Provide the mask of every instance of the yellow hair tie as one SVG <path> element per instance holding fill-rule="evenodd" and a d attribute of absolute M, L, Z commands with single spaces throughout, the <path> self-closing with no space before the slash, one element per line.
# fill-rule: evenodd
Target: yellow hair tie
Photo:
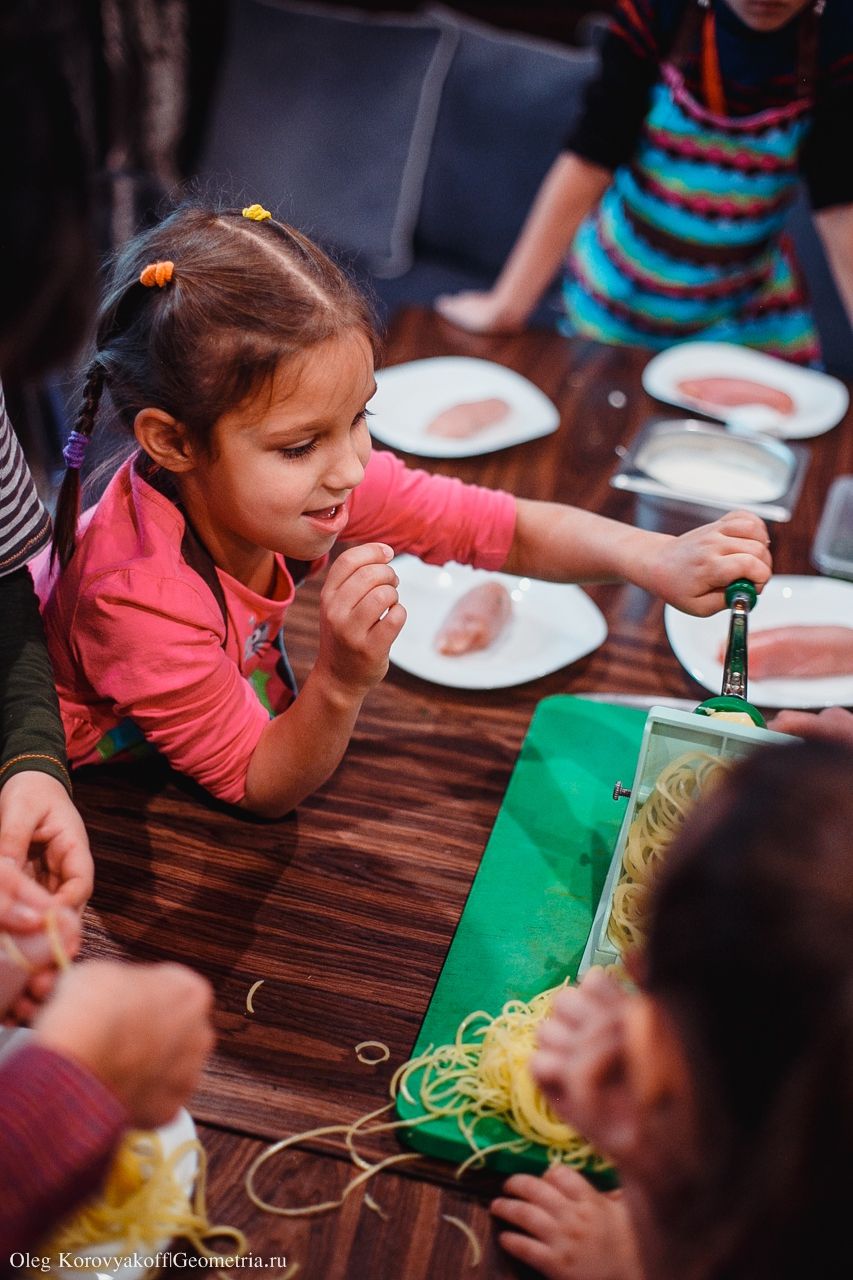
<path fill-rule="evenodd" d="M 250 220 L 257 222 L 261 222 L 272 217 L 271 213 L 259 204 L 256 203 L 242 209 L 242 216 Z"/>
<path fill-rule="evenodd" d="M 175 264 L 171 261 L 162 261 L 148 264 L 142 271 L 139 277 L 140 283 L 147 287 L 157 286 L 162 288 L 167 283 L 172 280 Z"/>

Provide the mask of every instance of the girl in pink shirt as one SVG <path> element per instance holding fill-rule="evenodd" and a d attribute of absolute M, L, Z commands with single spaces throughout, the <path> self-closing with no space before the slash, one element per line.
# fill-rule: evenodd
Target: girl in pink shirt
<path fill-rule="evenodd" d="M 343 755 L 364 697 L 387 671 L 389 650 L 405 621 L 391 556 L 407 550 L 437 565 L 450 560 L 556 581 L 626 578 L 685 610 L 707 615 L 723 607 L 723 587 L 741 576 L 763 585 L 771 573 L 766 529 L 752 514 L 736 513 L 678 538 L 639 530 L 568 506 L 530 501 L 410 470 L 390 453 L 371 454 L 366 405 L 374 393 L 375 336 L 366 305 L 344 274 L 306 238 L 255 205 L 241 213 L 185 206 L 129 243 L 117 259 L 106 293 L 58 507 L 55 544 L 62 570 L 56 577 L 44 564 L 37 576 L 72 764 L 96 762 L 147 742 L 218 797 L 270 817 L 286 813 L 329 778 Z M 354 543 L 330 567 L 321 595 L 319 655 L 297 698 L 278 637 L 300 573 L 320 566 L 339 537 Z M 78 527 L 79 464 L 104 392 L 140 447 Z"/>

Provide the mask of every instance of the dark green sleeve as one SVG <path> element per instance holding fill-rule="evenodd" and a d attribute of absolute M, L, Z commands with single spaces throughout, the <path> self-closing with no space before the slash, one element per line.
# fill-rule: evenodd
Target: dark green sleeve
<path fill-rule="evenodd" d="M 14 774 L 26 770 L 38 770 L 51 774 L 71 790 L 66 764 L 65 738 L 35 590 L 28 569 L 22 568 L 0 578 L 0 786 Z"/>

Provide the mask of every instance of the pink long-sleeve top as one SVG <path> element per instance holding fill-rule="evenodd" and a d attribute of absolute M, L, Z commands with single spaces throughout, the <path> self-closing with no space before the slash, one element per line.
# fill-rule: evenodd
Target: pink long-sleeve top
<path fill-rule="evenodd" d="M 45 555 L 34 567 L 71 762 L 76 767 L 135 752 L 145 741 L 217 797 L 236 804 L 243 799 L 249 762 L 270 716 L 284 710 L 292 698 L 276 641 L 294 596 L 294 584 L 283 557 L 278 557 L 279 577 L 271 597 L 260 596 L 217 567 L 226 614 L 208 582 L 186 560 L 182 545 L 187 527 L 179 507 L 144 478 L 133 459 L 120 468 L 97 506 L 83 517 L 75 555 L 60 576 L 53 580 Z M 361 485 L 351 494 L 347 542 L 380 540 L 437 565 L 452 560 L 498 570 L 507 558 L 515 528 L 516 506 L 512 495 L 409 469 L 390 452 L 373 452 Z"/>

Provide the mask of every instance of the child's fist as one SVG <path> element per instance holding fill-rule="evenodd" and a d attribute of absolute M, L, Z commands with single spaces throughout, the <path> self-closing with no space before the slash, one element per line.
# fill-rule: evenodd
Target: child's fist
<path fill-rule="evenodd" d="M 209 983 L 194 971 L 177 964 L 137 965 L 101 960 L 74 965 L 62 975 L 53 996 L 34 1023 L 36 1041 L 83 1064 L 117 1097 L 127 1111 L 133 1127 L 152 1128 L 168 1122 L 193 1091 L 214 1041 L 211 1022 L 212 992 Z"/>
<path fill-rule="evenodd" d="M 340 555 L 331 568 L 321 594 L 320 609 L 320 650 L 317 664 L 324 667 L 328 677 L 345 687 L 363 693 L 380 682 L 387 671 L 389 651 L 407 616 L 397 594 L 398 578 L 390 563 L 393 550 L 384 543 L 371 543 L 349 549 Z"/>
<path fill-rule="evenodd" d="M 736 579 L 746 579 L 754 583 L 759 593 L 770 578 L 772 566 L 767 529 L 762 520 L 749 512 L 738 511 L 729 513 L 713 523 L 694 529 L 677 538 L 672 538 L 653 551 L 648 581 L 650 590 L 684 612 L 707 617 L 725 607 L 725 588 Z"/>

